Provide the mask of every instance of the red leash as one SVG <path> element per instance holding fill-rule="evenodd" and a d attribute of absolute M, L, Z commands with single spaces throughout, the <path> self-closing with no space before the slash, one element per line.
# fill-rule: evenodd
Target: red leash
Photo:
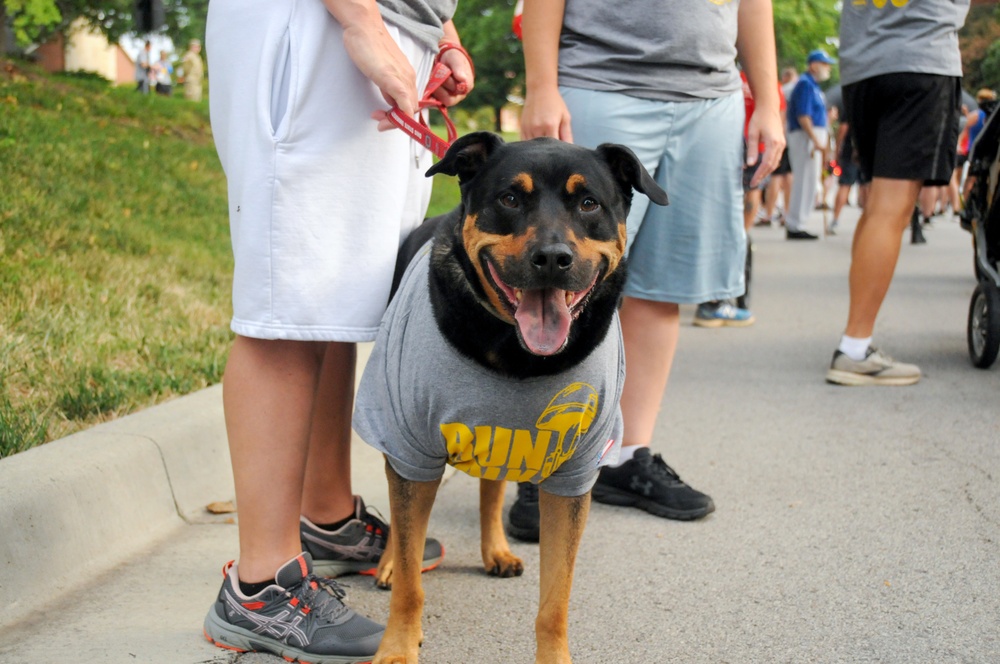
<path fill-rule="evenodd" d="M 389 109 L 387 116 L 391 123 L 405 132 L 414 140 L 430 151 L 439 158 L 443 157 L 457 136 L 457 132 L 444 104 L 431 95 L 452 75 L 452 70 L 441 61 L 441 55 L 450 49 L 458 50 L 472 63 L 471 56 L 460 45 L 449 42 L 443 42 L 435 59 L 431 75 L 422 97 L 418 104 L 419 111 L 416 119 L 407 115 L 395 106 Z M 424 118 L 422 111 L 431 108 L 439 110 L 444 119 L 448 137 L 447 141 L 434 134 Z"/>

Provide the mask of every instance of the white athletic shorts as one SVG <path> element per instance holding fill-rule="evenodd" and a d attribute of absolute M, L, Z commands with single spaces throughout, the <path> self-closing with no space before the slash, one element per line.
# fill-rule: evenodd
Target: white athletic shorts
<path fill-rule="evenodd" d="M 212 0 L 209 9 L 206 46 L 211 83 L 210 108 L 214 139 L 228 182 L 230 227 L 235 262 L 232 331 L 251 338 L 352 342 L 373 340 L 387 303 L 397 251 L 404 237 L 421 222 L 429 202 L 431 181 L 423 175 L 432 163 L 430 154 L 398 130 L 379 132 L 371 112 L 389 108 L 378 89 L 358 70 L 344 51 L 341 27 L 319 0 Z M 435 54 L 393 25 L 386 26 L 416 70 L 418 92 L 426 85 Z"/>

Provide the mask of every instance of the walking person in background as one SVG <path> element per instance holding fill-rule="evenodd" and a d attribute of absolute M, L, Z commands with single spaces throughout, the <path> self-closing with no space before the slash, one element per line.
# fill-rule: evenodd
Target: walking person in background
<path fill-rule="evenodd" d="M 189 41 L 188 49 L 182 59 L 184 94 L 184 98 L 189 101 L 201 101 L 203 90 L 204 64 L 200 56 L 201 43 L 197 38 Z"/>
<path fill-rule="evenodd" d="M 852 129 L 863 179 L 870 180 L 868 195 L 853 238 L 849 279 L 850 303 L 846 326 L 825 378 L 830 382 L 845 385 L 908 385 L 920 381 L 921 371 L 916 365 L 897 362 L 871 344 L 876 319 L 890 285 L 901 248 L 902 234 L 910 223 L 921 186 L 947 184 L 953 173 L 957 144 L 962 68 L 957 35 L 969 10 L 969 0 L 927 0 L 917 3 L 886 3 L 882 5 L 845 3 L 840 17 L 840 69 L 847 119 Z"/>
<path fill-rule="evenodd" d="M 771 175 L 763 196 L 763 211 L 754 225 L 767 227 L 774 223 L 785 226 L 785 211 L 790 206 L 792 179 L 791 167 L 788 157 L 788 149 L 787 144 L 784 148 L 778 165 Z M 787 127 L 787 102 L 798 80 L 798 73 L 794 67 L 787 67 L 782 70 L 780 82 L 782 94 L 781 122 L 783 127 Z M 783 198 L 784 208 L 778 205 L 779 196 Z"/>
<path fill-rule="evenodd" d="M 833 219 L 829 229 L 831 234 L 835 234 L 838 227 L 840 216 L 844 207 L 848 204 L 852 187 L 858 185 L 857 203 L 860 208 L 864 206 L 866 186 L 860 182 L 860 170 L 854 155 L 854 148 L 851 136 L 850 124 L 846 120 L 844 111 L 840 108 L 839 113 L 840 118 L 837 130 L 836 146 L 837 152 L 837 163 L 840 169 L 837 191 L 835 197 L 833 212 Z"/>
<path fill-rule="evenodd" d="M 351 423 L 357 342 L 375 339 L 388 299 L 398 249 L 405 236 L 422 221 L 429 201 L 431 154 L 401 131 L 381 132 L 386 111 L 393 105 L 412 117 L 437 55 L 452 71 L 435 96 L 450 107 L 472 89 L 472 69 L 450 21 L 455 0 L 396 0 L 381 2 L 211 0 L 206 31 L 214 86 L 210 106 L 213 134 L 228 183 L 229 213 L 235 263 L 232 330 L 236 333 L 223 378 L 223 401 L 239 514 L 239 561 L 226 566 L 221 590 L 204 620 L 205 635 L 222 648 L 271 652 L 309 662 L 369 662 L 377 650 L 384 628 L 343 605 L 344 590 L 316 576 L 375 569 L 390 535 L 388 525 L 366 507 L 351 487 Z M 443 554 L 439 541 L 427 539 L 422 567 L 435 566 Z"/>
<path fill-rule="evenodd" d="M 160 50 L 160 59 L 153 65 L 152 70 L 156 93 L 163 96 L 171 96 L 173 82 L 172 78 L 173 70 L 173 66 L 170 62 L 168 52 L 164 50 Z"/>
<path fill-rule="evenodd" d="M 143 49 L 139 51 L 135 63 L 135 79 L 137 83 L 136 91 L 140 92 L 144 94 L 148 94 L 150 89 L 151 65 L 151 42 L 147 40 L 144 44 Z"/>
<path fill-rule="evenodd" d="M 827 161 L 829 141 L 826 104 L 819 83 L 829 79 L 833 60 L 825 51 L 818 49 L 809 53 L 807 60 L 807 71 L 803 73 L 793 90 L 787 109 L 789 158 L 793 174 L 792 195 L 786 215 L 786 238 L 790 240 L 816 240 L 818 236 L 807 231 L 803 227 L 815 206 L 816 191 L 823 163 Z"/>
<path fill-rule="evenodd" d="M 629 274 L 620 315 L 627 367 L 621 404 L 624 420 L 623 448 L 617 465 L 603 467 L 592 494 L 598 502 L 637 507 L 664 518 L 698 519 L 714 511 L 713 499 L 685 484 L 663 459 L 649 450 L 679 336 L 679 304 L 728 299 L 742 294 L 746 245 L 739 174 L 743 160 L 742 133 L 744 107 L 736 61 L 738 55 L 754 93 L 757 108 L 750 122 L 748 162 L 757 162 L 759 140 L 765 143 L 764 161 L 752 177 L 756 185 L 776 167 L 784 141 L 780 120 L 771 1 L 755 0 L 727 3 L 645 0 L 623 4 L 594 0 L 533 0 L 525 4 L 522 26 L 526 72 L 526 99 L 520 127 L 524 139 L 548 135 L 592 148 L 605 141 L 628 145 L 670 195 L 669 207 L 650 206 L 647 197 L 636 195 L 627 221 Z M 510 534 L 521 539 L 538 537 L 538 493 L 532 484 L 519 484 L 517 500 L 509 513 Z"/>

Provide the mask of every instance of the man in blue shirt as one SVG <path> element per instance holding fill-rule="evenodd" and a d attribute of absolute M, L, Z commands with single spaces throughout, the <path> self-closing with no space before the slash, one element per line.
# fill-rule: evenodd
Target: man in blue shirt
<path fill-rule="evenodd" d="M 788 129 L 787 141 L 789 158 L 793 175 L 792 193 L 786 218 L 786 238 L 790 240 L 816 240 L 817 236 L 801 228 L 813 209 L 821 165 L 825 161 L 829 143 L 825 98 L 818 83 L 829 79 L 831 66 L 835 62 L 824 50 L 816 49 L 807 56 L 807 68 L 794 88 L 787 107 Z"/>

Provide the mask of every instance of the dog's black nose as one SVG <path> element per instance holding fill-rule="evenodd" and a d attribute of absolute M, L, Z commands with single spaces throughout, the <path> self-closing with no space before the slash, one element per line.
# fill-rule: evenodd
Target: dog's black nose
<path fill-rule="evenodd" d="M 553 243 L 538 247 L 531 253 L 531 262 L 533 266 L 541 272 L 545 273 L 554 274 L 568 270 L 572 266 L 573 260 L 573 254 L 569 246 L 563 243 Z"/>

